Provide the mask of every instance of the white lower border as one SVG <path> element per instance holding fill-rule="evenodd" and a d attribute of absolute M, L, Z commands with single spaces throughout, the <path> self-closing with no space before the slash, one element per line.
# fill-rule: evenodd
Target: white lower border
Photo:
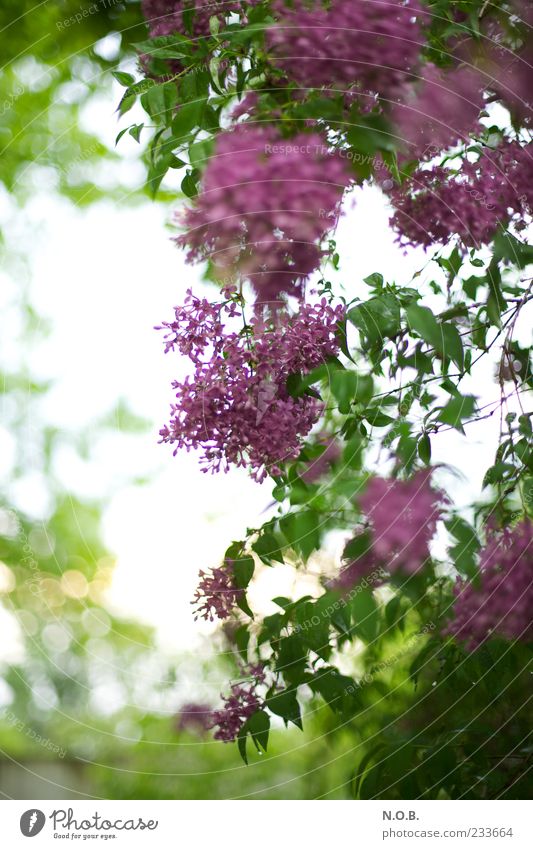
<path fill-rule="evenodd" d="M 455 847 L 529 849 L 533 848 L 533 829 L 526 801 L 417 801 L 413 802 L 361 801 L 323 801 L 281 802 L 271 801 L 10 801 L 0 801 L 0 823 L 1 845 L 7 849 L 22 846 L 35 848 L 76 844 L 81 845 L 128 847 L 189 847 L 198 845 L 204 849 L 234 849 L 245 844 L 252 849 L 295 847 L 299 849 L 373 849 L 377 847 L 409 847 L 415 849 Z"/>

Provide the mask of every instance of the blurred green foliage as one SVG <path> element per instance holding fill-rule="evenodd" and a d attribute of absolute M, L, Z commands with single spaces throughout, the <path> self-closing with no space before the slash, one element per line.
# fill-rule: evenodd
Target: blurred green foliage
<path fill-rule="evenodd" d="M 0 182 L 19 199 L 28 199 L 36 188 L 49 185 L 78 204 L 85 204 L 113 193 L 98 187 L 93 178 L 94 170 L 104 160 L 115 161 L 115 156 L 102 141 L 84 111 L 94 96 L 103 90 L 103 79 L 116 65 L 119 54 L 127 57 L 131 43 L 140 40 L 147 34 L 138 2 L 110 3 L 99 0 L 85 4 L 72 0 L 35 4 L 28 1 L 4 0 L 0 7 L 0 29 L 2 33 L 0 89 Z"/>

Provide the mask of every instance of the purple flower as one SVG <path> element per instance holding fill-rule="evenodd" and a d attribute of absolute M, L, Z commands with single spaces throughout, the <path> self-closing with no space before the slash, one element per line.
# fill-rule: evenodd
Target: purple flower
<path fill-rule="evenodd" d="M 213 621 L 217 618 L 222 620 L 227 618 L 233 613 L 242 592 L 235 584 L 231 561 L 226 561 L 222 566 L 212 569 L 210 573 L 199 571 L 200 581 L 191 604 L 196 605 L 195 618 L 203 618 L 209 621 Z"/>
<path fill-rule="evenodd" d="M 429 63 L 420 71 L 423 78 L 404 87 L 399 98 L 392 108 L 390 116 L 394 131 L 405 151 L 404 158 L 410 159 L 431 158 L 458 142 L 467 139 L 475 128 L 483 105 L 483 78 L 476 70 L 466 67 L 445 71 Z"/>
<path fill-rule="evenodd" d="M 211 18 L 215 17 L 222 29 L 229 15 L 242 12 L 244 3 L 233 0 L 142 0 L 142 8 L 143 14 L 148 24 L 150 38 L 169 36 L 177 32 L 195 42 L 202 37 L 209 38 L 211 34 L 210 25 Z M 183 71 L 184 66 L 180 60 L 176 59 L 165 60 L 169 70 L 174 74 L 178 74 Z M 140 60 L 141 68 L 146 76 L 152 76 L 150 69 L 150 57 L 146 55 L 141 55 Z M 247 0 L 247 5 L 254 5 L 261 0 Z M 164 77 L 158 76 L 161 82 L 165 81 Z"/>
<path fill-rule="evenodd" d="M 336 223 L 344 189 L 350 181 L 346 163 L 338 154 L 331 153 L 319 135 L 311 134 L 282 139 L 274 128 L 253 126 L 244 123 L 217 137 L 214 153 L 207 164 L 200 193 L 193 206 L 186 211 L 180 222 L 187 232 L 177 238 L 177 243 L 188 250 L 187 258 L 190 263 L 209 259 L 222 278 L 233 280 L 237 274 L 252 282 L 260 303 L 278 302 L 283 293 L 302 296 L 302 282 L 317 269 L 324 254 L 320 242 Z"/>
<path fill-rule="evenodd" d="M 393 189 L 390 195 L 395 211 L 390 223 L 398 233 L 398 240 L 405 245 L 421 245 L 428 247 L 437 242 L 445 244 L 456 234 L 466 246 L 476 248 L 492 239 L 500 227 L 505 227 L 514 216 L 531 215 L 533 204 L 533 143 L 523 146 L 515 142 L 505 142 L 494 150 L 488 148 L 475 163 L 466 160 L 458 174 L 439 166 L 424 170 L 418 170 L 402 185 Z"/>
<path fill-rule="evenodd" d="M 242 674 L 252 678 L 251 682 L 233 684 L 229 696 L 223 697 L 224 707 L 212 713 L 212 727 L 218 727 L 213 738 L 226 742 L 233 742 L 237 737 L 245 721 L 253 714 L 263 706 L 263 701 L 257 694 L 256 690 L 258 686 L 264 683 L 266 677 L 263 664 L 259 663 L 254 665 L 250 665 L 242 669 Z"/>
<path fill-rule="evenodd" d="M 393 480 L 376 477 L 370 479 L 363 494 L 358 499 L 362 510 L 370 521 L 372 534 L 371 548 L 362 559 L 366 571 L 380 567 L 392 572 L 400 570 L 411 575 L 422 569 L 429 556 L 429 543 L 434 535 L 441 512 L 442 495 L 431 488 L 430 483 L 431 471 L 418 471 L 409 481 Z"/>
<path fill-rule="evenodd" d="M 402 0 L 333 0 L 327 3 L 316 0 L 273 0 L 273 9 L 280 22 L 267 32 L 267 48 L 275 63 L 289 78 L 305 88 L 334 88 L 350 89 L 367 94 L 374 93 L 391 98 L 400 90 L 407 76 L 417 65 L 422 41 L 419 20 L 422 10 L 417 0 L 406 2 Z"/>
<path fill-rule="evenodd" d="M 189 731 L 198 733 L 212 728 L 213 724 L 213 712 L 209 705 L 198 703 L 186 703 L 180 710 L 176 718 L 176 729 L 179 731 Z"/>
<path fill-rule="evenodd" d="M 533 23 L 533 9 L 530 0 L 515 0 L 513 13 L 516 22 L 520 19 L 522 28 L 521 43 L 516 40 L 516 32 L 511 47 L 509 41 L 497 20 L 488 15 L 486 21 L 486 30 L 481 41 L 482 52 L 481 57 L 475 57 L 487 75 L 487 88 L 495 92 L 512 114 L 514 119 L 519 123 L 531 127 L 533 120 L 532 92 L 533 88 L 533 41 L 531 34 Z"/>
<path fill-rule="evenodd" d="M 317 305 L 306 304 L 294 315 L 279 312 L 274 323 L 266 323 L 257 317 L 243 330 L 229 332 L 224 329 L 220 316 L 222 310 L 226 317 L 235 317 L 235 303 L 215 307 L 189 294 L 186 306 L 175 310 L 176 320 L 163 326 L 170 331 L 166 338 L 167 351 L 174 348 L 188 355 L 194 365 L 194 372 L 182 382 L 173 382 L 177 401 L 171 406 L 171 422 L 160 431 L 161 441 L 175 445 L 176 449 L 202 448 L 204 471 L 227 471 L 230 465 L 250 467 L 254 480 L 261 481 L 269 474 L 278 475 L 285 461 L 298 458 L 303 440 L 320 417 L 323 403 L 307 393 L 293 398 L 286 387 L 290 375 L 307 374 L 338 352 L 337 324 L 344 314 L 344 307 L 329 307 L 324 299 Z"/>
<path fill-rule="evenodd" d="M 223 699 L 225 705 L 222 709 L 213 711 L 213 727 L 218 727 L 213 738 L 225 742 L 233 742 L 237 737 L 245 721 L 261 707 L 262 703 L 255 692 L 255 685 L 248 686 L 237 684 L 231 686 L 231 694 Z"/>
<path fill-rule="evenodd" d="M 492 636 L 499 636 L 508 640 L 533 641 L 533 578 L 532 574 L 533 558 L 533 525 L 529 520 L 525 520 L 512 530 L 508 529 L 501 533 L 492 533 L 480 558 L 480 584 L 458 579 L 454 588 L 455 598 L 453 609 L 454 618 L 445 631 L 464 642 L 469 649 L 474 649 Z"/>
<path fill-rule="evenodd" d="M 143 14 L 148 23 L 151 37 L 170 35 L 175 32 L 195 38 L 210 35 L 210 28 L 209 24 L 211 17 L 215 16 L 222 22 L 230 13 L 241 11 L 241 4 L 235 0 L 142 0 L 142 8 Z M 189 33 L 184 17 L 184 12 L 190 12 L 192 33 Z"/>

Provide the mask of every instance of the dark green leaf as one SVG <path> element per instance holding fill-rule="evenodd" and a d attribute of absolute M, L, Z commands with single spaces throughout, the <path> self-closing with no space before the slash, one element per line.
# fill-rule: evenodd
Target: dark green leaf
<path fill-rule="evenodd" d="M 288 689 L 270 696 L 266 701 L 266 705 L 269 710 L 276 715 L 281 717 L 284 721 L 286 725 L 290 722 L 294 723 L 298 728 L 302 729 L 301 713 L 299 704 L 296 695 L 296 689 Z"/>
<path fill-rule="evenodd" d="M 282 531 L 290 546 L 307 558 L 310 554 L 320 546 L 320 516 L 315 510 L 305 510 L 296 513 L 292 513 L 282 518 L 279 523 Z"/>
<path fill-rule="evenodd" d="M 371 643 L 376 639 L 379 629 L 379 610 L 371 589 L 361 587 L 360 591 L 355 594 L 350 603 L 352 616 L 353 628 L 356 634 L 367 643 Z"/>
<path fill-rule="evenodd" d="M 420 438 L 418 442 L 418 452 L 419 456 L 423 463 L 429 466 L 431 459 L 431 441 L 428 433 L 424 433 Z"/>
<path fill-rule="evenodd" d="M 399 332 L 401 325 L 400 306 L 396 297 L 391 294 L 383 294 L 351 309 L 348 314 L 348 318 L 362 333 L 369 341 L 373 345 L 381 344 L 385 339 L 393 337 Z"/>
<path fill-rule="evenodd" d="M 472 396 L 467 395 L 458 397 L 451 398 L 445 406 L 440 412 L 438 416 L 439 421 L 449 425 L 463 433 L 462 420 L 472 417 L 475 411 L 476 405 L 476 399 Z"/>
<path fill-rule="evenodd" d="M 246 724 L 255 745 L 258 751 L 262 749 L 267 752 L 270 724 L 270 719 L 267 713 L 262 710 L 258 710 L 248 718 Z"/>
<path fill-rule="evenodd" d="M 258 554 L 260 558 L 266 561 L 273 560 L 283 563 L 282 547 L 274 533 L 264 531 L 252 546 L 252 549 Z"/>
<path fill-rule="evenodd" d="M 117 80 L 118 83 L 124 87 L 129 87 L 134 84 L 135 78 L 131 74 L 123 72 L 117 71 L 112 72 L 113 77 Z"/>
<path fill-rule="evenodd" d="M 255 564 L 253 558 L 250 556 L 237 559 L 231 562 L 231 565 L 235 580 L 236 586 L 240 589 L 246 589 L 250 582 L 254 574 Z"/>

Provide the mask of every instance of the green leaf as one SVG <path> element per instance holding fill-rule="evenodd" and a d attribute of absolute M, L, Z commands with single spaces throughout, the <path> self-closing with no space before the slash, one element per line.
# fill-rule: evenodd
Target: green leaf
<path fill-rule="evenodd" d="M 410 678 L 413 682 L 416 688 L 421 671 L 430 663 L 435 660 L 438 651 L 439 645 L 438 641 L 434 639 L 430 639 L 415 657 L 410 667 L 409 674 Z"/>
<path fill-rule="evenodd" d="M 186 196 L 190 198 L 196 197 L 198 193 L 198 181 L 199 175 L 194 171 L 188 171 L 184 177 L 181 183 L 181 189 Z"/>
<path fill-rule="evenodd" d="M 360 469 L 362 465 L 363 437 L 360 434 L 356 433 L 347 441 L 343 451 L 343 464 L 353 469 Z"/>
<path fill-rule="evenodd" d="M 115 146 L 116 146 L 124 135 L 131 129 L 130 127 L 126 127 L 121 130 L 118 134 L 115 140 Z"/>
<path fill-rule="evenodd" d="M 442 346 L 442 339 L 440 327 L 432 311 L 429 308 L 413 304 L 406 309 L 406 315 L 410 329 L 415 332 L 432 347 L 441 350 Z"/>
<path fill-rule="evenodd" d="M 268 531 L 261 534 L 261 535 L 252 546 L 253 551 L 258 554 L 259 557 L 267 562 L 271 560 L 275 560 L 281 563 L 284 563 L 282 552 L 282 547 L 280 542 L 277 538 L 274 533 Z"/>
<path fill-rule="evenodd" d="M 166 36 L 159 36 L 133 45 L 141 55 L 147 55 L 159 59 L 180 59 L 187 58 L 190 54 L 193 46 L 188 38 L 176 32 L 175 34 Z"/>
<path fill-rule="evenodd" d="M 527 437 L 531 436 L 533 433 L 533 429 L 531 421 L 531 413 L 520 415 L 518 420 L 519 424 L 519 430 L 521 434 Z"/>
<path fill-rule="evenodd" d="M 319 693 L 322 697 L 329 705 L 334 712 L 343 712 L 346 702 L 351 698 L 353 701 L 353 696 L 357 689 L 357 687 L 353 679 L 347 676 L 341 674 L 333 667 L 327 668 L 320 668 L 309 682 L 309 685 L 313 691 Z"/>
<path fill-rule="evenodd" d="M 166 121 L 170 122 L 172 115 L 172 111 L 178 100 L 178 94 L 176 84 L 171 82 L 161 84 L 157 84 L 141 95 L 141 102 L 143 107 L 153 120 L 158 121 Z"/>
<path fill-rule="evenodd" d="M 296 513 L 292 513 L 280 519 L 279 525 L 290 546 L 301 553 L 306 558 L 315 550 L 319 548 L 320 544 L 320 516 L 315 510 L 305 510 Z"/>
<path fill-rule="evenodd" d="M 286 611 L 294 606 L 294 602 L 290 599 L 286 597 L 279 596 L 272 599 L 273 602 Z"/>
<path fill-rule="evenodd" d="M 490 485 L 507 482 L 517 473 L 515 467 L 511 464 L 500 461 L 489 468 L 485 474 L 482 484 L 483 488 Z"/>
<path fill-rule="evenodd" d="M 461 267 L 463 262 L 463 257 L 456 246 L 448 258 L 437 258 L 436 261 L 439 266 L 448 272 L 448 286 L 451 286 Z"/>
<path fill-rule="evenodd" d="M 248 765 L 247 748 L 247 740 L 249 734 L 251 736 L 257 751 L 267 750 L 270 725 L 270 719 L 267 713 L 262 710 L 257 711 L 248 718 L 239 731 L 237 740 L 238 748 L 244 763 Z"/>
<path fill-rule="evenodd" d="M 525 510 L 528 516 L 533 517 L 533 476 L 527 475 L 520 480 L 520 489 Z"/>
<path fill-rule="evenodd" d="M 395 422 L 395 419 L 375 408 L 371 407 L 364 411 L 363 415 L 372 426 L 377 427 L 385 427 Z"/>
<path fill-rule="evenodd" d="M 140 143 L 140 136 L 142 131 L 144 127 L 144 123 L 136 124 L 129 128 L 129 135 L 138 143 Z"/>
<path fill-rule="evenodd" d="M 501 317 L 501 313 L 506 309 L 506 302 L 501 290 L 501 275 L 497 260 L 493 259 L 490 264 L 487 270 L 486 281 L 489 287 L 489 295 L 486 307 L 488 318 L 493 325 L 499 328 L 502 326 Z"/>
<path fill-rule="evenodd" d="M 392 628 L 397 625 L 401 627 L 400 623 L 402 623 L 404 612 L 402 608 L 402 597 L 398 595 L 392 598 L 387 604 L 385 610 L 385 619 L 388 629 Z"/>
<path fill-rule="evenodd" d="M 243 761 L 248 766 L 247 749 L 247 740 L 248 732 L 246 728 L 246 722 L 239 731 L 237 741 L 239 751 Z"/>
<path fill-rule="evenodd" d="M 343 552 L 342 559 L 348 561 L 354 561 L 368 554 L 372 545 L 372 541 L 370 533 L 368 531 L 364 531 L 358 534 L 345 545 Z"/>
<path fill-rule="evenodd" d="M 315 397 L 319 397 L 316 392 L 310 389 L 313 385 L 323 380 L 330 380 L 332 374 L 339 370 L 344 370 L 344 366 L 335 358 L 331 358 L 304 376 L 299 373 L 293 373 L 288 376 L 286 384 L 288 394 L 292 397 L 300 397 L 306 394 L 310 394 Z"/>
<path fill-rule="evenodd" d="M 287 624 L 287 617 L 279 613 L 276 613 L 270 616 L 266 616 L 263 621 L 263 627 L 260 636 L 258 640 L 259 644 L 262 644 L 279 638 L 282 629 Z"/>
<path fill-rule="evenodd" d="M 267 752 L 270 724 L 270 719 L 267 713 L 262 710 L 258 710 L 248 718 L 246 724 L 258 751 L 262 749 Z"/>
<path fill-rule="evenodd" d="M 468 577 L 474 577 L 477 573 L 476 555 L 480 547 L 480 543 L 475 530 L 470 524 L 460 517 L 457 516 L 445 523 L 445 527 L 449 532 L 457 541 L 455 545 L 450 548 L 449 554 L 458 572 L 462 575 Z"/>
<path fill-rule="evenodd" d="M 233 560 L 238 558 L 242 553 L 245 546 L 245 541 L 233 541 L 228 547 L 225 552 L 224 557 L 225 560 Z"/>
<path fill-rule="evenodd" d="M 464 364 L 463 344 L 456 326 L 445 321 L 439 323 L 430 309 L 413 303 L 406 310 L 406 314 L 409 325 L 416 333 L 442 356 L 453 360 L 461 370 Z"/>
<path fill-rule="evenodd" d="M 128 112 L 132 108 L 136 101 L 136 95 L 132 94 L 128 94 L 127 90 L 125 94 L 119 103 L 118 112 L 121 117 Z"/>
<path fill-rule="evenodd" d="M 130 74 L 125 74 L 124 71 L 111 71 L 111 72 L 118 83 L 125 88 L 128 88 L 135 83 L 135 78 Z"/>
<path fill-rule="evenodd" d="M 363 282 L 372 287 L 380 290 L 383 288 L 384 280 L 383 275 L 379 273 L 375 272 L 365 278 Z"/>
<path fill-rule="evenodd" d="M 464 367 L 464 354 L 462 340 L 458 330 L 455 325 L 445 322 L 440 325 L 443 339 L 441 352 L 443 356 L 452 360 L 462 371 Z"/>
<path fill-rule="evenodd" d="M 429 749 L 426 753 L 422 765 L 426 786 L 431 784 L 433 793 L 436 795 L 440 787 L 453 787 L 456 780 L 454 773 L 455 768 L 457 765 L 457 756 L 454 746 L 444 746 L 439 744 Z"/>
<path fill-rule="evenodd" d="M 465 433 L 462 424 L 462 420 L 470 418 L 474 414 L 476 407 L 476 400 L 474 396 L 466 395 L 467 396 L 452 397 L 438 415 L 438 420 L 453 427 L 462 433 Z"/>
<path fill-rule="evenodd" d="M 246 664 L 248 660 L 248 646 L 250 638 L 250 633 L 248 627 L 245 625 L 241 625 L 236 630 L 233 638 L 243 661 Z"/>
<path fill-rule="evenodd" d="M 255 562 L 251 556 L 240 558 L 231 562 L 231 564 L 236 586 L 240 589 L 246 589 L 250 582 L 253 576 L 255 567 Z"/>
<path fill-rule="evenodd" d="M 236 602 L 237 606 L 247 615 L 253 619 L 254 615 L 248 604 L 246 597 L 244 593 L 239 593 L 237 597 Z"/>
<path fill-rule="evenodd" d="M 424 433 L 420 438 L 418 442 L 418 454 L 420 458 L 425 465 L 429 465 L 431 461 L 431 441 L 428 433 Z"/>
<path fill-rule="evenodd" d="M 199 125 L 201 118 L 201 114 L 205 104 L 205 100 L 197 100 L 197 101 L 186 103 L 180 106 L 176 112 L 171 125 L 173 136 L 184 142 L 192 130 Z"/>
<path fill-rule="evenodd" d="M 357 374 L 357 381 L 355 393 L 355 401 L 366 406 L 372 399 L 374 391 L 374 384 L 372 376 L 368 374 Z"/>
<path fill-rule="evenodd" d="M 347 339 L 347 322 L 345 318 L 337 322 L 337 337 L 339 344 L 340 349 L 345 356 L 352 362 L 354 362 L 348 346 Z"/>
<path fill-rule="evenodd" d="M 356 106 L 350 110 L 348 127 L 346 138 L 353 151 L 359 158 L 361 154 L 372 156 L 379 151 L 395 151 L 395 140 L 386 121 L 383 116 L 374 113 L 366 115 L 361 115 L 357 106 Z M 357 161 L 357 157 L 354 157 L 354 165 Z"/>
<path fill-rule="evenodd" d="M 358 377 L 357 372 L 345 370 L 334 371 L 331 376 L 330 381 L 331 390 L 339 406 L 339 411 L 343 414 L 349 414 L 357 389 Z"/>
<path fill-rule="evenodd" d="M 522 242 L 510 233 L 502 232 L 497 235 L 494 241 L 494 256 L 495 260 L 503 259 L 505 261 L 515 265 L 520 269 L 524 269 L 528 265 L 533 263 L 533 246 Z"/>
<path fill-rule="evenodd" d="M 295 681 L 303 681 L 305 668 L 307 663 L 307 650 L 301 637 L 295 634 L 292 634 L 287 637 L 282 638 L 279 643 L 279 647 L 276 665 L 277 671 L 281 672 L 286 680 Z"/>
<path fill-rule="evenodd" d="M 372 643 L 377 637 L 379 630 L 379 610 L 371 589 L 363 588 L 359 592 L 355 594 L 350 603 L 351 611 L 352 615 L 353 629 L 357 635 L 367 643 Z"/>
<path fill-rule="evenodd" d="M 117 71 L 113 71 L 112 74 L 119 84 L 127 88 L 134 84 L 135 78 L 131 74 L 123 72 Z"/>
<path fill-rule="evenodd" d="M 329 643 L 330 633 L 330 620 L 325 609 L 323 604 L 308 601 L 297 605 L 294 612 L 294 616 L 296 623 L 299 627 L 298 633 L 305 645 L 313 651 L 320 657 L 327 659 L 331 653 L 331 648 Z"/>
<path fill-rule="evenodd" d="M 273 695 L 266 699 L 266 707 L 273 713 L 283 719 L 287 726 L 290 721 L 294 724 L 302 731 L 301 709 L 296 696 L 296 690 L 292 688 Z"/>
<path fill-rule="evenodd" d="M 360 763 L 356 773 L 353 779 L 353 793 L 355 799 L 358 796 L 361 784 L 367 773 L 367 768 L 376 757 L 384 748 L 383 744 L 380 743 L 373 747 L 365 754 Z"/>
<path fill-rule="evenodd" d="M 189 147 L 189 158 L 192 166 L 201 170 L 204 168 L 211 155 L 213 148 L 213 141 L 211 139 L 199 141 Z"/>
<path fill-rule="evenodd" d="M 385 339 L 394 337 L 401 330 L 401 321 L 400 306 L 396 297 L 391 294 L 384 294 L 368 300 L 364 303 L 352 308 L 348 313 L 348 320 L 357 327 L 372 345 L 381 344 Z"/>

